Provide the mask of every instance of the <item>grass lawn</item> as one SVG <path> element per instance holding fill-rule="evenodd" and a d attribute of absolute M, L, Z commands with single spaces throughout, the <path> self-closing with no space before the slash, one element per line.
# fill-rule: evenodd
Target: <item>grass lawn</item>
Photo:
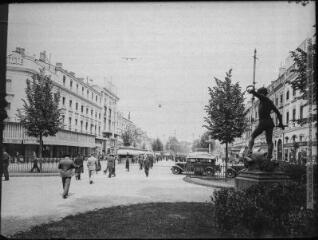
<path fill-rule="evenodd" d="M 220 233 L 214 225 L 213 216 L 213 205 L 210 203 L 196 203 L 183 202 L 179 203 L 154 203 L 138 204 L 126 206 L 119 206 L 110 208 L 106 208 L 66 217 L 59 221 L 37 226 L 25 232 L 20 232 L 10 237 L 13 238 L 41 239 L 54 238 L 79 238 L 83 239 L 102 238 L 193 238 L 210 238 L 231 237 Z"/>

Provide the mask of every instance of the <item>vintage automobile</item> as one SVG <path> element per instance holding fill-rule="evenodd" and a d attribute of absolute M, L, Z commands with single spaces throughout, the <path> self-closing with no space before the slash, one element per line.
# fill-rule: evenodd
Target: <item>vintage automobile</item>
<path fill-rule="evenodd" d="M 245 167 L 244 163 L 238 162 L 240 163 L 230 163 L 228 166 L 227 173 L 227 177 L 231 178 L 235 178 L 239 173 L 240 171 L 244 171 L 246 169 L 246 165 Z"/>
<path fill-rule="evenodd" d="M 192 173 L 195 175 L 201 175 L 214 176 L 216 172 L 220 172 L 221 170 L 220 166 L 215 164 L 217 159 L 216 156 L 210 154 L 205 152 L 192 152 L 186 157 L 186 161 L 184 162 L 178 162 L 173 166 L 172 166 L 171 170 L 173 174 L 179 174 L 187 172 L 188 173 Z"/>

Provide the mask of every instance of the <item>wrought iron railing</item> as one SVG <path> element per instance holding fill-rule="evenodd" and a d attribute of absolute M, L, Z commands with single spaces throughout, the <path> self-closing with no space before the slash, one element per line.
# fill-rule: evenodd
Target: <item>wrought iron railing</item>
<path fill-rule="evenodd" d="M 21 161 L 10 163 L 8 169 L 9 173 L 22 173 L 33 172 L 38 173 L 36 172 L 43 173 L 58 173 L 58 164 L 61 159 L 62 158 L 41 158 L 43 159 L 37 158 L 36 159 L 30 158 L 26 158 L 23 162 Z"/>

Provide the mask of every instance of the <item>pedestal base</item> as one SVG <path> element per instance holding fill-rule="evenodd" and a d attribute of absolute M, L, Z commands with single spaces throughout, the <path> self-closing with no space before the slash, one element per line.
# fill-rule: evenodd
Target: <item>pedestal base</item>
<path fill-rule="evenodd" d="M 241 172 L 235 179 L 235 190 L 242 190 L 256 184 L 263 184 L 282 183 L 286 183 L 290 180 L 288 176 L 286 176 L 283 172 L 277 171 L 271 172 L 267 172 L 256 170 L 251 170 L 249 171 Z"/>

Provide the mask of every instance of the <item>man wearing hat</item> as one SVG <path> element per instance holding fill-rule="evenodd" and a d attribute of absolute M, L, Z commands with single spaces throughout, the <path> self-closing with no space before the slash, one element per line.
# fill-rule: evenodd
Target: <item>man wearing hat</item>
<path fill-rule="evenodd" d="M 89 158 L 87 160 L 87 164 L 89 176 L 89 183 L 92 184 L 93 182 L 93 176 L 96 170 L 97 160 L 94 156 L 94 155 L 95 154 L 91 153 Z"/>

